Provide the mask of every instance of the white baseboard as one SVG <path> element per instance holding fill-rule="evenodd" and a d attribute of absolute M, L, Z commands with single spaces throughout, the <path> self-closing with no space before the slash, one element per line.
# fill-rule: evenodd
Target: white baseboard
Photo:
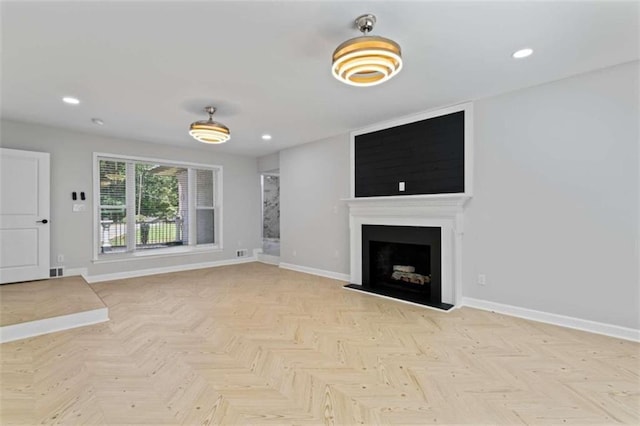
<path fill-rule="evenodd" d="M 52 280 L 64 278 L 74 276 L 85 276 L 88 272 L 87 268 L 69 268 L 69 269 L 63 266 L 54 266 L 49 269 L 53 269 L 62 268 L 63 270 L 63 275 L 54 277 L 50 277 L 46 278 Z"/>
<path fill-rule="evenodd" d="M 88 311 L 21 323 L 0 327 L 0 343 L 4 343 L 54 332 L 61 331 L 108 321 L 108 307 Z"/>
<path fill-rule="evenodd" d="M 90 284 L 99 282 L 116 280 L 167 273 L 187 271 L 191 270 L 215 267 L 239 264 L 256 262 L 257 258 L 253 256 L 241 258 L 207 262 L 195 263 L 165 267 L 129 271 L 105 274 L 93 275 L 83 275 L 83 278 Z"/>
<path fill-rule="evenodd" d="M 636 342 L 640 342 L 640 330 L 603 323 L 550 313 L 509 305 L 502 304 L 473 298 L 463 297 L 461 305 L 470 307 L 526 319 L 560 326 L 594 333 Z"/>
<path fill-rule="evenodd" d="M 83 276 L 87 275 L 88 271 L 87 268 L 72 268 L 66 269 L 65 267 L 63 277 L 74 276 Z"/>
<path fill-rule="evenodd" d="M 350 275 L 331 271 L 324 270 L 303 266 L 287 263 L 279 263 L 279 267 L 285 269 L 296 271 L 334 279 L 346 282 L 350 282 Z"/>
<path fill-rule="evenodd" d="M 257 258 L 258 261 L 264 263 L 277 266 L 280 264 L 280 258 L 279 256 L 275 256 L 262 253 L 258 253 Z"/>

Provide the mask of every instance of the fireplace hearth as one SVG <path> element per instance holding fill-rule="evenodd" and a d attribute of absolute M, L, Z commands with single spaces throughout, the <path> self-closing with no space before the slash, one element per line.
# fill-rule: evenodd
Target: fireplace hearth
<path fill-rule="evenodd" d="M 442 301 L 441 274 L 441 227 L 406 226 L 362 225 L 362 285 L 350 284 L 346 287 L 447 310 L 454 306 Z"/>

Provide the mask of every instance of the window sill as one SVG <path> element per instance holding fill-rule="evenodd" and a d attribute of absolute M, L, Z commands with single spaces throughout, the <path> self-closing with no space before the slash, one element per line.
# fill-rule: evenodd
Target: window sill
<path fill-rule="evenodd" d="M 146 251 L 141 251 L 122 253 L 104 254 L 100 255 L 92 261 L 95 264 L 110 263 L 126 261 L 132 261 L 146 259 L 152 259 L 168 257 L 174 257 L 207 253 L 218 253 L 223 251 L 222 247 L 215 245 L 205 245 L 201 246 L 187 246 L 157 249 Z"/>

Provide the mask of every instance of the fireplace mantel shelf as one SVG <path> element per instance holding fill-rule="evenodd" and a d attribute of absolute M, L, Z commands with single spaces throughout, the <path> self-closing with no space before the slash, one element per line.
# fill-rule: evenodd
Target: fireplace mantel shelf
<path fill-rule="evenodd" d="M 376 203 L 381 202 L 392 203 L 394 204 L 408 202 L 415 203 L 417 202 L 426 204 L 429 203 L 448 204 L 453 205 L 464 205 L 471 196 L 466 194 L 428 194 L 424 195 L 399 195 L 387 197 L 367 197 L 345 198 L 341 200 L 350 203 Z"/>
<path fill-rule="evenodd" d="M 401 196 L 379 197 L 367 197 L 342 199 L 349 206 L 350 215 L 355 216 L 367 216 L 379 214 L 398 216 L 422 216 L 427 215 L 444 216 L 456 216 L 462 213 L 465 205 L 471 196 L 463 194 L 441 194 L 436 195 L 417 195 Z"/>

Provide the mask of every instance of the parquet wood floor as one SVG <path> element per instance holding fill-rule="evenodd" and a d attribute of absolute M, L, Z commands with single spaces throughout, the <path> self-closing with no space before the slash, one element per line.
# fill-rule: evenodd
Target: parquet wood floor
<path fill-rule="evenodd" d="M 0 285 L 0 326 L 4 326 L 27 322 L 98 309 L 104 308 L 105 305 L 83 278 L 78 276 L 71 276 L 62 278 L 4 285 Z"/>
<path fill-rule="evenodd" d="M 0 345 L 0 424 L 337 424 L 587 424 L 640 423 L 639 344 L 467 308 L 442 313 L 341 289 L 340 282 L 255 263 L 101 283 L 93 287 L 109 307 L 111 322 Z"/>

